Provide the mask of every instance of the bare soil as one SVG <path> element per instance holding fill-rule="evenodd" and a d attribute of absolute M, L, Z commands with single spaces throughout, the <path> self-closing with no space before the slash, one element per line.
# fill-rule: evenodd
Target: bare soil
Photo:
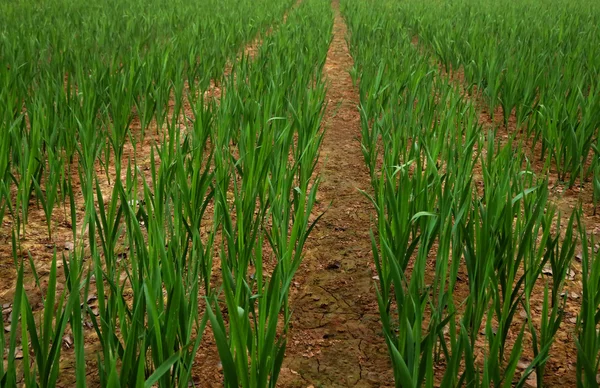
<path fill-rule="evenodd" d="M 339 12 L 338 2 L 334 0 L 333 5 L 335 16 L 332 40 L 323 70 L 328 79 L 327 106 L 324 123 L 325 134 L 321 150 L 321 158 L 317 170 L 322 180 L 319 190 L 319 212 L 326 212 L 309 239 L 301 268 L 295 282 L 301 287 L 292 296 L 291 304 L 293 311 L 291 334 L 279 385 L 283 387 L 377 387 L 393 386 L 393 377 L 381 328 L 375 293 L 369 232 L 374 211 L 372 205 L 359 190 L 370 190 L 370 179 L 360 148 L 360 120 L 358 108 L 359 97 L 348 72 L 353 64 L 346 41 L 346 26 Z"/>

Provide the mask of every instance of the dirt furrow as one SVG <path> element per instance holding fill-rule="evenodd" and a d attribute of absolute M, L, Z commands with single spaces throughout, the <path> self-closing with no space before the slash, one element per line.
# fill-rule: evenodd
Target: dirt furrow
<path fill-rule="evenodd" d="M 348 72 L 353 64 L 345 38 L 347 28 L 340 14 L 338 1 L 334 0 L 333 5 L 335 17 L 332 40 L 323 71 L 328 79 L 327 106 L 323 125 L 325 131 L 318 171 L 321 177 L 319 210 L 326 212 L 315 229 L 307 245 L 305 257 L 295 283 L 298 289 L 292 296 L 291 304 L 293 311 L 291 335 L 279 385 L 286 387 L 381 387 L 394 385 L 380 322 L 375 294 L 369 231 L 374 213 L 372 206 L 359 190 L 370 190 L 370 180 L 360 149 L 360 120 L 358 108 L 359 97 Z"/>

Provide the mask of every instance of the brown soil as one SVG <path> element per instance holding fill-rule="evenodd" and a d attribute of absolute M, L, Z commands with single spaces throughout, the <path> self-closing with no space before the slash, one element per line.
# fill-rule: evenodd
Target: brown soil
<path fill-rule="evenodd" d="M 288 348 L 279 383 L 282 387 L 376 387 L 393 386 L 393 378 L 376 303 L 369 232 L 374 211 L 372 205 L 358 190 L 370 191 L 370 179 L 362 155 L 360 145 L 359 97 L 348 72 L 353 64 L 346 42 L 346 26 L 339 13 L 338 2 L 334 0 L 333 5 L 335 16 L 333 36 L 324 69 L 328 80 L 327 103 L 324 126 L 325 133 L 321 151 L 321 160 L 317 169 L 322 179 L 318 211 L 325 212 L 307 244 L 305 257 L 295 283 L 300 288 L 292 296 L 291 304 L 293 311 Z"/>

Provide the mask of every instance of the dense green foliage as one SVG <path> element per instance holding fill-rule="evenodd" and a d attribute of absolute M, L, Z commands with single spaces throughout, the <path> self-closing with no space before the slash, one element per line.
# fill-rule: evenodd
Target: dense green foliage
<path fill-rule="evenodd" d="M 290 331 L 289 288 L 302 260 L 304 245 L 320 215 L 315 213 L 319 177 L 316 168 L 323 136 L 322 123 L 326 102 L 326 80 L 321 76 L 332 34 L 333 14 L 328 0 L 176 0 L 100 0 L 92 4 L 77 0 L 0 2 L 0 222 L 13 254 L 0 265 L 14 265 L 14 289 L 0 316 L 0 350 L 8 349 L 0 366 L 0 386 L 54 387 L 63 377 L 64 347 L 72 347 L 73 380 L 78 387 L 189 387 L 200 372 L 197 359 L 207 335 L 216 345 L 226 387 L 276 387 Z M 364 193 L 373 203 L 372 251 L 376 270 L 376 298 L 397 387 L 502 387 L 545 384 L 546 367 L 557 332 L 565 329 L 566 284 L 574 256 L 581 260 L 581 305 L 571 337 L 577 352 L 577 386 L 596 387 L 600 359 L 600 255 L 588 237 L 580 210 L 565 218 L 551 201 L 546 173 L 553 167 L 569 186 L 594 179 L 595 199 L 600 199 L 600 32 L 600 6 L 590 1 L 492 0 L 341 0 L 355 66 L 349 71 L 360 95 L 361 145 L 372 188 Z M 506 127 L 516 130 L 505 139 L 481 126 L 478 111 L 462 87 L 482 94 L 491 113 L 500 105 Z M 45 225 L 52 258 L 42 265 L 25 246 L 32 221 Z M 541 158 L 547 158 L 544 170 L 532 168 L 524 144 L 541 145 Z M 53 234 L 59 224 L 69 229 L 67 245 Z M 243 48 L 257 37 L 263 40 L 251 56 Z M 450 76 L 460 70 L 466 76 L 462 85 Z"/>
<path fill-rule="evenodd" d="M 540 140 L 542 147 L 541 158 L 547 158 L 559 172 L 562 179 L 573 185 L 577 178 L 588 179 L 598 164 L 598 155 L 593 155 L 593 149 L 597 149 L 600 120 L 600 53 L 597 48 L 600 44 L 600 6 L 595 1 L 555 1 L 537 0 L 515 1 L 462 0 L 458 1 L 423 2 L 415 1 L 402 2 L 399 11 L 401 23 L 413 34 L 418 35 L 420 42 L 431 49 L 447 70 L 463 68 L 469 88 L 476 84 L 487 99 L 492 113 L 498 104 L 502 107 L 504 122 L 508 124 L 511 113 L 515 114 L 517 127 L 523 127 L 536 143 Z"/>
<path fill-rule="evenodd" d="M 566 300 L 562 289 L 575 253 L 578 235 L 575 215 L 564 225 L 549 198 L 546 176 L 536 176 L 520 145 L 512 142 L 500 144 L 493 132 L 485 133 L 478 121 L 478 114 L 461 90 L 461 85 L 451 81 L 438 66 L 438 58 L 412 43 L 415 31 L 435 44 L 435 53 L 455 52 L 454 44 L 468 46 L 470 40 L 455 36 L 463 31 L 476 30 L 478 44 L 502 52 L 498 45 L 510 44 L 499 38 L 500 44 L 483 32 L 495 24 L 474 17 L 474 22 L 461 13 L 463 7 L 487 14 L 486 2 L 433 3 L 347 0 L 341 4 L 350 30 L 351 50 L 356 62 L 351 75 L 359 82 L 364 156 L 370 171 L 374 193 L 370 196 L 377 213 L 377 227 L 373 233 L 373 251 L 378 274 L 378 301 L 384 331 L 398 387 L 443 386 L 522 386 L 533 371 L 539 387 L 543 384 L 545 367 L 555 335 L 561 328 Z M 598 308 L 595 286 L 600 277 L 592 271 L 583 299 L 590 305 L 583 311 L 580 342 L 595 339 L 579 353 L 586 356 L 583 386 L 594 386 L 593 372 L 597 366 L 597 317 L 589 312 Z M 471 58 L 443 64 L 474 66 L 489 66 L 492 56 L 489 52 L 482 54 L 486 63 L 473 63 Z M 526 348 L 532 357 L 524 371 L 516 369 Z M 502 64 L 497 75 L 506 83 L 510 73 Z M 513 34 L 510 13 L 498 13 Z M 507 50 L 515 61 L 528 60 L 519 56 L 523 53 Z M 543 300 L 533 299 L 534 289 L 543 290 Z M 408 20 L 414 20 L 421 27 L 413 29 Z M 516 77 L 527 78 L 527 73 L 517 72 Z M 592 30 L 589 20 L 580 22 Z M 582 76 L 589 83 L 592 76 Z M 434 368 L 442 362 L 445 368 Z M 580 236 L 587 238 L 583 228 Z"/>
<path fill-rule="evenodd" d="M 289 318 L 288 291 L 312 225 L 309 220 L 319 182 L 313 175 L 319 152 L 324 95 L 321 73 L 331 34 L 332 14 L 327 1 L 309 0 L 292 9 L 292 1 L 138 1 L 89 3 L 57 0 L 49 2 L 4 3 L 0 5 L 0 131 L 2 138 L 0 205 L 3 218 L 10 220 L 16 281 L 9 327 L 0 333 L 0 348 L 8 347 L 7 364 L 0 363 L 0 386 L 13 386 L 18 382 L 29 386 L 53 387 L 61 377 L 59 367 L 64 338 L 74 348 L 76 385 L 86 387 L 89 374 L 105 387 L 187 387 L 192 381 L 192 368 L 209 321 L 222 361 L 226 386 L 275 387 L 284 354 Z M 72 225 L 72 244 L 65 252 L 55 252 L 49 273 L 38 276 L 36 261 L 21 247 L 32 205 L 44 208 L 49 239 L 58 221 Z M 258 35 L 266 38 L 254 60 L 243 54 L 242 48 Z M 27 281 L 32 281 L 43 296 L 43 308 L 33 308 Z M 86 343 L 99 343 L 100 351 L 94 362 Z M 213 97 L 211 81 L 223 90 L 220 100 Z M 70 221 L 55 216 L 59 207 Z M 221 280 L 211 272 L 220 266 Z M 290 21 L 280 23 L 286 10 Z"/>

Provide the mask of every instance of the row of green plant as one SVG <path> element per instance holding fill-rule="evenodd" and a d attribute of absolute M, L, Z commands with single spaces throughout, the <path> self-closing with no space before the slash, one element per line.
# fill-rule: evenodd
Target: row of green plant
<path fill-rule="evenodd" d="M 47 2 L 26 1 L 0 4 L 0 98 L 1 158 L 0 217 L 9 209 L 15 221 L 25 231 L 32 197 L 44 209 L 49 235 L 52 230 L 52 211 L 65 198 L 67 175 L 88 174 L 96 162 L 103 167 L 108 179 L 110 163 L 120 173 L 125 144 L 129 142 L 135 147 L 142 142 L 147 129 L 159 130 L 168 120 L 184 121 L 182 117 L 172 116 L 169 101 L 176 100 L 179 104 L 195 105 L 212 80 L 221 77 L 225 65 L 242 46 L 283 16 L 293 1 L 287 0 L 250 2 L 242 0 L 223 2 L 217 1 L 199 2 L 154 0 L 150 2 L 134 1 L 100 1 L 93 5 L 77 0 L 54 0 Z"/>
<path fill-rule="evenodd" d="M 0 349 L 7 349 L 6 364 L 0 362 L 0 386 L 52 387 L 62 378 L 61 359 L 74 357 L 74 382 L 79 388 L 91 384 L 112 387 L 188 387 L 203 371 L 193 368 L 209 323 L 222 365 L 225 387 L 275 387 L 283 359 L 290 316 L 288 297 L 291 282 L 302 258 L 302 248 L 314 224 L 308 220 L 317 196 L 318 179 L 313 176 L 322 135 L 320 128 L 324 104 L 324 83 L 320 76 L 331 36 L 332 13 L 325 0 L 306 0 L 289 13 L 287 21 L 266 37 L 254 60 L 242 55 L 229 75 L 217 81 L 225 90 L 218 100 L 206 96 L 204 77 L 221 72 L 225 61 L 235 55 L 235 48 L 282 14 L 289 2 L 251 3 L 243 1 L 177 5 L 160 2 L 149 13 L 149 4 L 102 2 L 89 20 L 75 2 L 57 2 L 55 10 L 33 5 L 38 21 L 56 22 L 49 37 L 59 42 L 64 39 L 74 46 L 62 52 L 63 64 L 40 64 L 39 73 L 47 66 L 60 74 L 71 73 L 66 66 L 73 66 L 76 80 L 49 77 L 46 85 L 31 87 L 26 95 L 17 94 L 16 88 L 0 91 L 9 105 L 1 133 L 9 132 L 3 203 L 12 222 L 12 245 L 16 282 L 8 321 L 0 314 L 0 326 L 9 328 L 0 332 Z M 21 246 L 20 234 L 26 223 L 27 207 L 38 203 L 46 212 L 49 234 L 55 221 L 49 195 L 70 214 L 74 246 L 67 251 L 55 252 L 47 275 L 38 274 L 37 260 Z M 150 122 L 156 122 L 156 136 L 163 139 L 152 146 L 149 164 L 123 153 L 125 142 L 137 143 L 132 121 Z M 214 51 L 199 58 L 213 64 L 193 77 L 184 58 L 195 58 L 202 39 Z M 14 62 L 10 62 L 2 79 L 19 85 L 25 78 L 14 76 Z M 83 18 L 75 40 L 66 28 L 77 14 Z M 104 170 L 113 165 L 116 173 L 108 188 L 102 182 Z M 144 105 L 135 101 L 152 101 L 155 107 L 149 117 L 143 118 Z M 42 294 L 42 308 L 33 308 L 31 292 Z M 152 92 L 137 89 L 144 82 L 160 91 L 161 101 Z M 106 45 L 93 43 L 91 36 L 103 32 L 107 38 Z M 98 343 L 100 350 L 94 361 L 87 344 Z M 146 37 L 137 21 L 154 33 L 165 35 Z M 19 35 L 3 35 L 14 46 Z M 137 44 L 143 58 L 129 50 Z M 75 350 L 64 355 L 65 342 Z M 39 47 L 53 47 L 51 42 L 39 42 Z M 213 6 L 221 11 L 202 15 Z M 29 53 L 28 62 L 41 59 Z M 32 79 L 45 79 L 31 71 Z M 4 4 L 14 18 L 16 11 Z M 231 25 L 220 20 L 230 16 Z M 220 278 L 212 271 L 220 267 Z"/>
<path fill-rule="evenodd" d="M 345 0 L 341 6 L 349 28 L 349 42 L 355 62 L 350 74 L 359 84 L 363 155 L 371 176 L 373 194 L 366 193 L 376 209 L 376 227 L 372 233 L 372 245 L 377 274 L 377 297 L 384 335 L 392 362 L 396 387 L 466 386 L 497 387 L 522 386 L 529 380 L 541 387 L 546 380 L 545 369 L 558 330 L 572 330 L 564 324 L 567 295 L 563 290 L 580 236 L 583 246 L 583 303 L 573 335 L 578 350 L 577 381 L 581 387 L 595 386 L 600 352 L 598 344 L 598 260 L 588 250 L 586 233 L 576 211 L 566 222 L 548 199 L 548 182 L 544 176 L 536 176 L 519 144 L 499 144 L 493 131 L 486 133 L 478 122 L 478 113 L 471 103 L 463 98 L 460 87 L 443 75 L 434 60 L 412 43 L 412 33 L 399 19 L 407 18 L 405 3 Z"/>
<path fill-rule="evenodd" d="M 208 313 L 222 363 L 226 387 L 275 387 L 285 352 L 291 311 L 288 302 L 292 279 L 302 260 L 304 243 L 317 220 L 309 221 L 315 203 L 319 180 L 313 176 L 318 158 L 322 136 L 321 125 L 325 102 L 325 84 L 321 74 L 330 42 L 333 20 L 331 9 L 327 0 L 304 0 L 276 33 L 267 37 L 252 61 L 242 59 L 225 83 L 225 93 L 221 98 L 216 120 L 215 153 L 215 220 L 219 223 L 222 241 L 220 248 L 221 284 L 209 297 Z"/>
<path fill-rule="evenodd" d="M 457 1 L 426 2 L 410 1 L 397 4 L 400 20 L 426 47 L 430 47 L 448 71 L 462 68 L 469 91 L 476 85 L 486 98 L 492 115 L 499 104 L 502 108 L 504 122 L 507 126 L 512 113 L 516 118 L 516 128 L 523 129 L 534 144 L 541 143 L 540 160 L 549 160 L 557 170 L 560 178 L 572 186 L 578 178 L 585 180 L 593 176 L 597 179 L 599 129 L 600 125 L 600 55 L 596 48 L 600 42 L 598 27 L 600 23 L 600 9 L 597 2 L 584 0 L 575 2 L 538 0 L 516 1 L 463 0 Z"/>

